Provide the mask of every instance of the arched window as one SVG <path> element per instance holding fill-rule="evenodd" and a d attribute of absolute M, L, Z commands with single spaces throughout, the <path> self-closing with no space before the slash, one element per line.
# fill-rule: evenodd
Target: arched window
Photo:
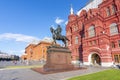
<path fill-rule="evenodd" d="M 115 43 L 113 41 L 111 44 L 112 49 L 113 48 L 115 48 Z"/>
<path fill-rule="evenodd" d="M 118 45 L 120 48 L 120 40 L 118 40 Z"/>
<path fill-rule="evenodd" d="M 110 8 L 108 6 L 106 10 L 107 16 L 110 16 Z"/>
<path fill-rule="evenodd" d="M 112 14 L 115 14 L 116 12 L 116 7 L 113 3 L 112 8 Z"/>
<path fill-rule="evenodd" d="M 95 35 L 95 28 L 96 27 L 93 26 L 89 27 L 88 32 L 89 37 L 94 37 Z"/>
<path fill-rule="evenodd" d="M 113 35 L 118 34 L 118 28 L 116 23 L 112 23 L 110 26 L 110 34 Z"/>
<path fill-rule="evenodd" d="M 78 44 L 78 36 L 76 36 L 75 39 L 75 44 Z"/>
<path fill-rule="evenodd" d="M 78 27 L 76 25 L 74 28 L 74 31 L 77 31 L 78 29 Z"/>

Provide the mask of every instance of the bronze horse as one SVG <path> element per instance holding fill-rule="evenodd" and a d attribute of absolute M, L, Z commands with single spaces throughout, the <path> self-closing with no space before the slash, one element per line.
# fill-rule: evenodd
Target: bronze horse
<path fill-rule="evenodd" d="M 62 40 L 63 44 L 64 42 L 65 48 L 67 46 L 67 42 L 66 41 L 68 40 L 66 36 L 62 35 L 61 34 L 61 28 L 59 24 L 58 27 L 55 31 L 51 26 L 50 30 L 52 34 L 52 38 L 53 38 L 55 44 L 56 44 L 56 40 Z"/>

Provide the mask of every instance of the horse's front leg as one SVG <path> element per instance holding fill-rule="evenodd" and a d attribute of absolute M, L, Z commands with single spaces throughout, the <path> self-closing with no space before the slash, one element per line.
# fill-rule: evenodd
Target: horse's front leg
<path fill-rule="evenodd" d="M 54 39 L 54 46 L 56 43 L 56 39 Z"/>
<path fill-rule="evenodd" d="M 56 40 L 54 40 L 55 45 L 56 44 Z"/>
<path fill-rule="evenodd" d="M 64 43 L 65 45 L 65 47 L 67 47 L 66 42 Z"/>

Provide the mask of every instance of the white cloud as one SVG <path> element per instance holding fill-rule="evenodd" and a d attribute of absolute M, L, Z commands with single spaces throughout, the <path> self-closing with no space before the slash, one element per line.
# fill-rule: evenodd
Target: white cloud
<path fill-rule="evenodd" d="M 55 26 L 53 25 L 50 26 L 54 29 L 55 29 Z"/>
<path fill-rule="evenodd" d="M 25 50 L 8 50 L 7 53 L 11 55 L 16 55 L 20 56 L 24 54 L 25 52 Z"/>
<path fill-rule="evenodd" d="M 31 36 L 20 34 L 6 33 L 2 34 L 0 34 L 0 40 L 6 39 L 9 40 L 14 40 L 18 42 L 27 42 L 27 43 L 31 42 L 35 40 L 38 41 L 39 39 L 39 38 Z"/>
<path fill-rule="evenodd" d="M 24 50 L 19 51 L 22 53 L 23 53 L 26 51 Z"/>
<path fill-rule="evenodd" d="M 49 42 L 53 42 L 53 39 L 49 37 L 44 37 L 41 41 Z"/>
<path fill-rule="evenodd" d="M 65 24 L 66 26 L 68 23 L 68 21 L 66 21 Z"/>
<path fill-rule="evenodd" d="M 60 23 L 64 22 L 64 20 L 59 18 L 58 16 L 55 21 L 56 24 L 62 24 Z"/>

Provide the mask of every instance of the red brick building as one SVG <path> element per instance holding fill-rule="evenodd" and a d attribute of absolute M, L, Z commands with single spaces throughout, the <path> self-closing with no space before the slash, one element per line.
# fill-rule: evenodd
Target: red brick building
<path fill-rule="evenodd" d="M 120 63 L 120 0 L 93 0 L 90 2 L 84 7 L 76 14 L 74 14 L 73 10 L 71 7 L 70 14 L 68 17 L 68 22 L 66 26 L 66 35 L 70 41 L 68 42 L 68 46 L 72 52 L 72 58 L 74 63 L 77 60 L 84 61 L 82 62 L 86 65 L 96 65 L 107 66 L 111 66 L 114 62 L 116 63 Z"/>

